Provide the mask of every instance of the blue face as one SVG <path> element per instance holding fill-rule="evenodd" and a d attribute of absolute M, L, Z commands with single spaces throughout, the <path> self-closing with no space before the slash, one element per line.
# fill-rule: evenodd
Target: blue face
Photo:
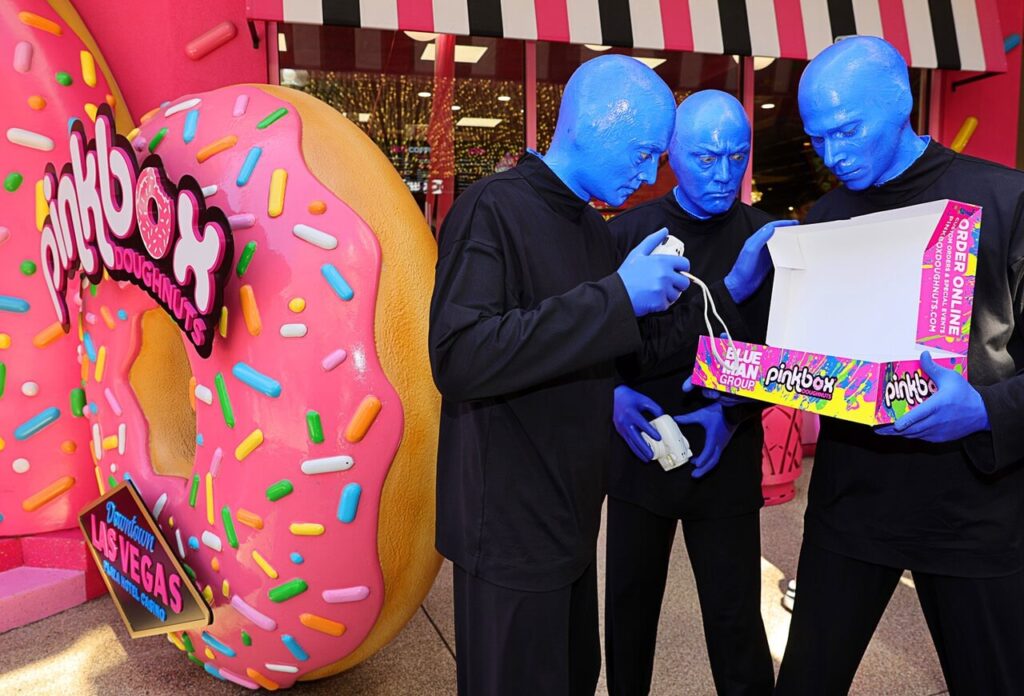
<path fill-rule="evenodd" d="M 614 206 L 620 206 L 643 184 L 653 184 L 656 179 L 660 154 L 667 149 L 671 131 L 671 124 L 659 123 L 656 115 L 645 111 L 640 107 L 636 124 L 630 130 L 634 137 L 627 139 L 608 137 L 593 133 L 586 136 L 592 146 L 587 148 L 586 166 L 579 171 L 581 183 L 590 196 Z"/>
<path fill-rule="evenodd" d="M 660 155 L 667 148 L 672 133 L 675 99 L 671 91 L 652 69 L 632 58 L 620 54 L 596 58 L 581 65 L 567 83 L 552 144 L 544 159 L 578 196 L 585 199 L 597 199 L 618 207 L 643 184 L 655 183 Z"/>
<path fill-rule="evenodd" d="M 814 149 L 837 178 L 851 190 L 858 191 L 887 181 L 902 172 L 916 157 L 923 146 L 908 124 L 912 101 L 905 63 L 892 46 L 874 37 L 855 37 L 844 40 L 822 52 L 808 67 L 801 79 L 799 91 L 799 106 L 805 130 Z"/>
<path fill-rule="evenodd" d="M 719 215 L 729 210 L 738 194 L 750 157 L 750 126 L 742 107 L 733 97 L 723 92 L 699 92 L 686 99 L 677 111 L 676 128 L 669 151 L 670 163 L 678 181 L 676 195 L 683 207 L 690 213 L 703 218 Z"/>

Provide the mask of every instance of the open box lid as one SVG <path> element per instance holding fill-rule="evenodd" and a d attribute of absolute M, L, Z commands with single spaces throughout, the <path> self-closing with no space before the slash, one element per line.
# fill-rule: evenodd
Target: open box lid
<path fill-rule="evenodd" d="M 767 345 L 876 362 L 916 360 L 926 348 L 936 357 L 967 356 L 981 215 L 981 207 L 947 200 L 942 200 L 833 222 L 778 228 L 768 245 L 775 267 L 774 285 L 767 335 Z"/>

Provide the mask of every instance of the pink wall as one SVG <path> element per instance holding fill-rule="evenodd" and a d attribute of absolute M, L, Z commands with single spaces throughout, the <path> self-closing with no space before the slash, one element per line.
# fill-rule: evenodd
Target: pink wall
<path fill-rule="evenodd" d="M 947 146 L 952 142 L 966 117 L 973 115 L 979 120 L 978 126 L 964 153 L 1016 167 L 1021 93 L 1022 46 L 1018 46 L 1007 54 L 1009 72 L 960 87 L 953 93 L 950 87 L 953 82 L 978 74 L 946 71 L 941 72 L 942 88 L 942 113 L 938 131 L 940 141 Z M 1004 37 L 1016 33 L 1024 33 L 1024 3 L 1019 0 L 996 0 Z"/>
<path fill-rule="evenodd" d="M 262 23 L 256 23 L 260 34 L 260 49 L 254 49 L 246 21 L 244 0 L 133 0 L 131 12 L 125 12 L 124 3 L 107 0 L 72 0 L 107 60 L 135 121 L 143 114 L 165 101 L 186 93 L 204 91 L 227 84 L 247 82 L 267 83 L 267 49 Z M 192 40 L 224 21 L 232 22 L 237 32 L 234 38 L 199 60 L 193 60 L 186 56 L 185 47 Z"/>

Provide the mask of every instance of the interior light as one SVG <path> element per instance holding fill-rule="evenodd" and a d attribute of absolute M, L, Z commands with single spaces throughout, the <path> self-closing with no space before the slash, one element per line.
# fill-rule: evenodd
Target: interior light
<path fill-rule="evenodd" d="M 463 117 L 456 123 L 457 126 L 468 127 L 476 127 L 493 128 L 502 122 L 502 119 L 496 118 Z"/>
<path fill-rule="evenodd" d="M 476 64 L 488 50 L 487 46 L 456 45 L 454 52 L 454 61 L 458 63 L 467 63 Z M 436 45 L 433 43 L 429 43 L 425 47 L 420 60 L 429 61 L 434 61 L 436 57 Z"/>
<path fill-rule="evenodd" d="M 408 31 L 404 31 L 404 34 L 409 38 L 415 41 L 422 42 L 434 41 L 439 34 L 426 32 Z"/>

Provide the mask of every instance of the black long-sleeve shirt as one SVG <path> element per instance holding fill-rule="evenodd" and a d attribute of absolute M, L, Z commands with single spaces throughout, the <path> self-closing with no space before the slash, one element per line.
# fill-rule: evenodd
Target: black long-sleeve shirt
<path fill-rule="evenodd" d="M 969 380 L 979 391 L 987 409 L 992 429 L 957 441 L 939 444 L 874 434 L 870 428 L 834 419 L 823 419 L 810 488 L 805 528 L 807 540 L 846 555 L 879 564 L 953 576 L 976 577 L 997 576 L 1021 570 L 1024 551 L 1024 377 L 1024 326 L 1021 322 L 1024 309 L 1024 173 L 956 153 L 933 142 L 906 172 L 887 184 L 858 193 L 840 187 L 825 196 L 813 207 L 807 222 L 828 221 L 947 198 L 983 207 L 968 363 Z"/>
<path fill-rule="evenodd" d="M 522 590 L 551 590 L 572 583 L 594 559 L 607 478 L 607 461 L 612 435 L 612 391 L 616 381 L 615 357 L 636 352 L 646 364 L 657 362 L 701 331 L 703 318 L 683 302 L 661 317 L 638 321 L 617 271 L 622 259 L 602 217 L 571 191 L 538 157 L 528 154 L 512 169 L 477 182 L 459 197 L 442 227 L 430 324 L 430 355 L 434 378 L 443 397 L 438 451 L 436 544 L 440 552 L 469 572 L 496 584 Z M 714 289 L 722 310 L 739 323 L 737 309 L 720 283 Z"/>
<path fill-rule="evenodd" d="M 641 506 L 659 515 L 684 519 L 721 518 L 747 513 L 760 508 L 764 504 L 761 489 L 763 432 L 759 409 L 753 409 L 738 425 L 716 468 L 700 479 L 691 478 L 692 467 L 680 467 L 666 473 L 657 462 L 641 462 L 620 438 L 614 438 L 609 474 L 609 495 Z M 672 191 L 665 196 L 622 213 L 609 224 L 620 250 L 628 251 L 654 230 L 664 227 L 685 244 L 685 253 L 691 262 L 691 272 L 709 284 L 721 280 L 730 271 L 746 239 L 773 218 L 767 214 L 737 201 L 725 214 L 702 220 L 691 216 L 680 207 Z M 713 402 L 703 397 L 699 388 L 688 394 L 681 391 L 681 383 L 692 371 L 696 350 L 695 342 L 681 357 L 681 370 L 651 377 L 635 376 L 624 383 L 656 401 L 668 414 L 677 415 L 697 410 Z M 734 338 L 764 342 L 770 304 L 771 284 L 768 280 L 741 308 L 748 328 L 730 325 Z M 683 425 L 681 429 L 696 454 L 704 448 L 704 429 L 698 426 Z M 691 286 L 682 299 L 701 302 L 699 287 Z M 631 375 L 630 360 L 624 360 L 623 375 Z M 711 319 L 717 336 L 722 330 L 712 315 Z M 745 330 L 752 331 L 746 335 L 738 333 Z"/>

